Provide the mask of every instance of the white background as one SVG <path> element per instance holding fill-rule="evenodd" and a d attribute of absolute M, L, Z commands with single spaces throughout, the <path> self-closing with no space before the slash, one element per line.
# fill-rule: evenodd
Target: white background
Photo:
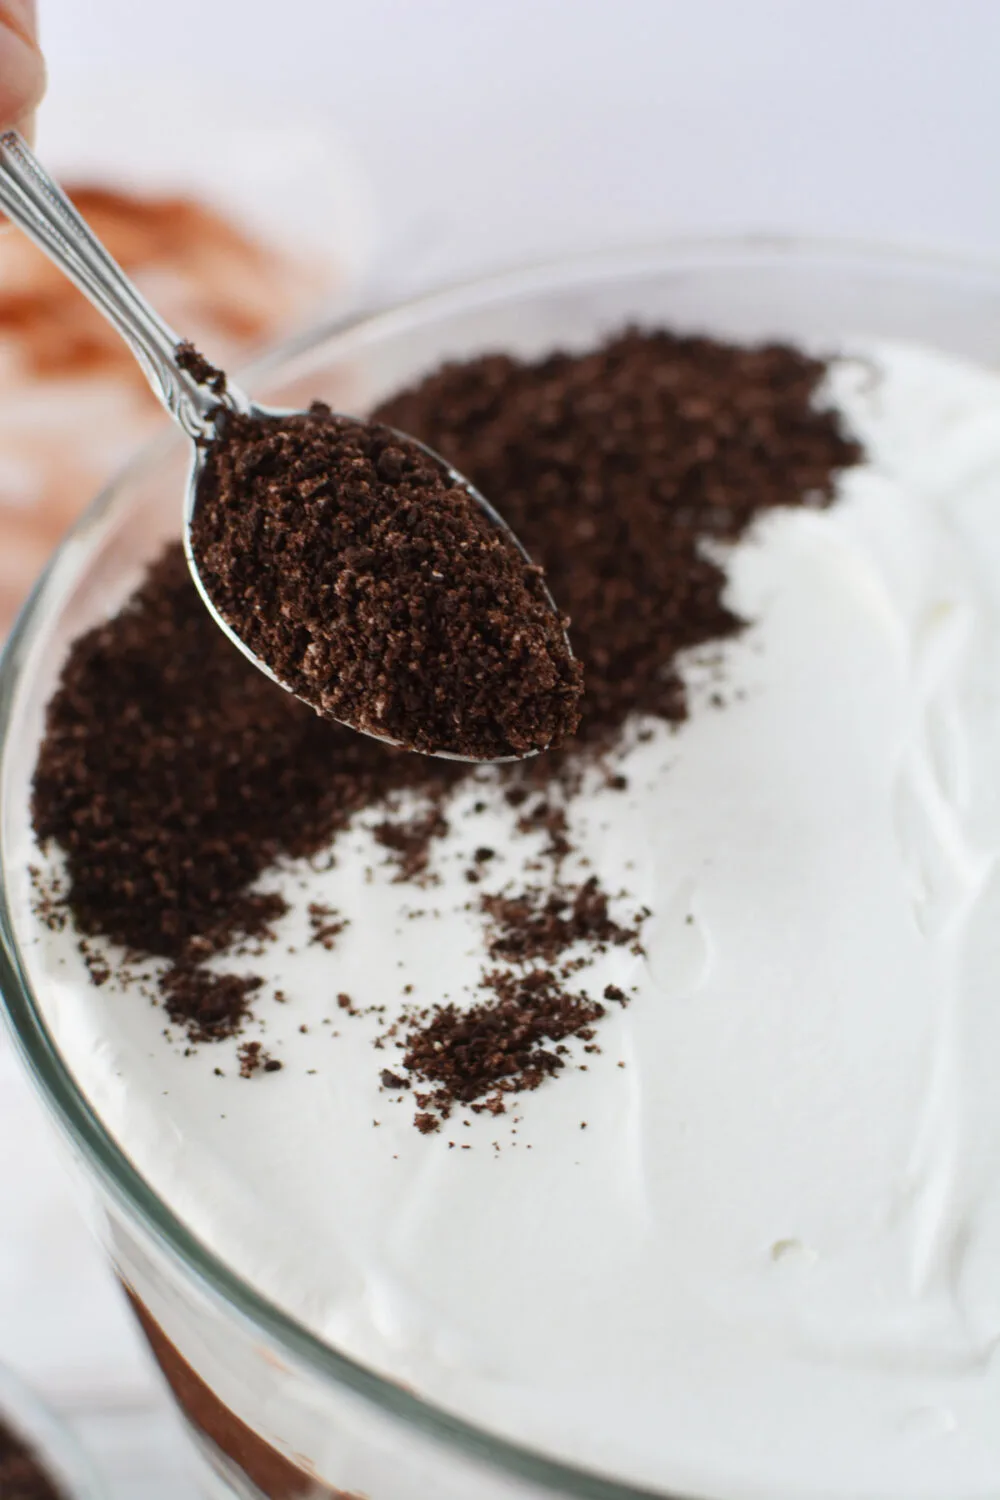
<path fill-rule="evenodd" d="M 811 231 L 994 249 L 1000 244 L 1000 2 L 994 0 L 429 0 L 40 0 L 55 95 L 82 80 L 146 93 L 152 78 L 166 79 L 175 94 L 157 122 L 164 139 L 177 128 L 190 89 L 203 111 L 204 79 L 217 83 L 221 110 L 228 92 L 251 95 L 262 124 L 308 115 L 342 129 L 372 188 L 378 242 L 413 253 L 415 274 L 430 277 L 583 244 L 602 244 L 694 229 Z"/>
<path fill-rule="evenodd" d="M 1000 253 L 1000 0 L 413 0 L 40 0 L 52 89 L 39 134 L 40 149 L 60 166 L 205 184 L 265 225 L 280 217 L 336 259 L 355 281 L 385 293 L 560 250 L 702 230 L 811 232 Z M 172 1500 L 190 1492 L 169 1413 L 60 1173 L 38 1110 L 8 1051 L 0 1045 L 0 1354 L 43 1389 L 89 1441 L 119 1500 Z"/>

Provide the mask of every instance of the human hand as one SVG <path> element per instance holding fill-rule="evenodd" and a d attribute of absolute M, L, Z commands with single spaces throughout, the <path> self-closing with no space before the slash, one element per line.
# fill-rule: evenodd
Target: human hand
<path fill-rule="evenodd" d="M 34 111 L 44 92 L 46 79 L 44 62 L 37 41 L 35 0 L 0 0 L 0 129 L 16 128 L 30 140 L 33 134 Z"/>

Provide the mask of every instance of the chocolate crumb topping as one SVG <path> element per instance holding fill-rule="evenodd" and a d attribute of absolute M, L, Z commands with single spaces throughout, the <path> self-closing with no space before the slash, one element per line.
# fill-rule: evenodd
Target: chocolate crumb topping
<path fill-rule="evenodd" d="M 242 1021 L 249 1015 L 249 996 L 261 988 L 264 982 L 261 977 L 214 973 L 206 969 L 188 964 L 171 967 L 159 981 L 169 1019 L 185 1028 L 189 1039 L 193 1041 L 218 1041 L 239 1031 Z"/>
<path fill-rule="evenodd" d="M 722 602 L 725 569 L 702 553 L 705 540 L 735 540 L 770 507 L 829 503 L 837 470 L 858 460 L 859 451 L 815 400 L 826 366 L 786 347 L 739 348 L 709 340 L 631 330 L 594 351 L 524 363 L 499 355 L 446 367 L 375 413 L 431 442 L 487 493 L 546 568 L 556 595 L 572 612 L 574 639 L 587 673 L 581 728 L 571 747 L 500 774 L 498 791 L 484 788 L 477 812 L 504 798 L 523 837 L 544 840 L 531 887 L 511 886 L 469 904 L 485 917 L 484 950 L 494 965 L 472 1007 L 408 1008 L 375 1045 L 405 1040 L 398 1060 L 381 1074 L 419 1087 L 417 1128 L 431 1130 L 457 1102 L 486 1108 L 561 1071 L 571 1042 L 598 1023 L 604 1006 L 565 985 L 603 949 L 638 944 L 643 914 L 612 906 L 597 877 L 566 878 L 572 846 L 571 812 L 583 765 L 595 765 L 610 789 L 625 790 L 626 778 L 605 769 L 613 738 L 633 714 L 679 720 L 688 712 L 677 653 L 743 627 Z M 375 811 L 374 835 L 395 862 L 398 881 L 428 881 L 435 845 L 448 830 L 451 792 L 471 773 L 459 766 L 395 751 L 324 720 L 265 678 L 224 638 L 198 600 L 179 545 L 168 549 L 121 612 L 74 642 L 49 711 L 34 781 L 34 823 L 39 840 L 56 842 L 65 857 L 66 889 L 55 898 L 36 881 L 42 920 L 57 926 L 64 902 L 84 943 L 102 938 L 124 951 L 169 961 L 158 988 L 170 1019 L 198 1042 L 238 1033 L 263 985 L 256 976 L 221 975 L 205 961 L 248 938 L 265 942 L 286 903 L 255 884 L 280 858 L 316 854 L 362 810 Z M 295 472 L 296 493 L 279 500 L 317 525 L 329 504 L 313 447 Z M 245 460 L 259 482 L 292 440 L 277 429 Z M 393 446 L 383 438 L 358 455 L 368 487 L 385 484 L 376 467 Z M 487 883 L 500 864 L 483 844 L 472 857 L 473 874 Z M 363 1016 L 376 1008 L 342 993 L 336 1015 Z M 104 947 L 88 952 L 95 984 L 111 972 Z M 321 411 L 301 421 L 311 441 L 330 418 Z M 239 444 L 225 450 L 228 480 L 236 485 Z M 602 999 L 625 1005 L 625 991 L 607 984 Z M 320 928 L 350 918 L 347 911 L 318 917 Z M 362 557 L 348 585 L 369 575 Z"/>
<path fill-rule="evenodd" d="M 237 1051 L 240 1067 L 240 1077 L 245 1079 L 251 1077 L 259 1071 L 270 1073 L 281 1070 L 283 1066 L 281 1062 L 268 1054 L 261 1043 L 256 1041 L 250 1041 L 240 1045 Z"/>
<path fill-rule="evenodd" d="M 564 950 L 577 943 L 585 943 L 598 952 L 610 945 L 621 946 L 637 942 L 639 925 L 626 928 L 610 918 L 607 894 L 602 890 L 596 876 L 591 876 L 573 891 L 559 885 L 547 891 L 535 888 L 515 896 L 487 895 L 482 898 L 482 907 L 491 920 L 491 930 L 487 938 L 487 948 L 491 957 L 520 962 L 532 959 L 555 960 Z"/>
<path fill-rule="evenodd" d="M 338 937 L 348 927 L 348 919 L 342 917 L 339 912 L 321 903 L 310 903 L 308 910 L 309 923 L 311 931 L 310 942 L 321 946 L 328 951 L 332 950 Z"/>
<path fill-rule="evenodd" d="M 4 1425 L 0 1423 L 0 1500 L 66 1500 L 63 1491 L 57 1487 L 42 1466 L 41 1462 L 24 1442 Z"/>
<path fill-rule="evenodd" d="M 439 801 L 435 799 L 427 809 L 413 814 L 407 819 L 382 821 L 373 828 L 375 840 L 390 852 L 390 858 L 398 870 L 393 879 L 397 882 L 429 883 L 431 878 L 428 871 L 433 841 L 444 837 L 449 832 L 449 825 L 442 813 Z"/>
<path fill-rule="evenodd" d="M 103 937 L 138 954 L 165 957 L 181 968 L 160 981 L 172 1020 L 190 1024 L 197 1039 L 233 1034 L 246 1015 L 247 987 L 228 989 L 229 1011 L 215 976 L 195 978 L 196 967 L 243 936 L 264 936 L 286 907 L 282 897 L 247 889 L 279 856 L 316 853 L 359 809 L 409 785 L 437 785 L 456 778 L 451 766 L 389 750 L 323 721 L 264 677 L 222 635 L 198 600 L 180 546 L 173 546 L 150 570 L 145 582 L 119 615 L 76 640 L 51 703 L 34 779 L 34 824 L 39 841 L 53 840 L 65 854 L 68 880 L 66 900 L 80 934 Z"/>
<path fill-rule="evenodd" d="M 786 345 L 739 347 L 710 339 L 630 329 L 587 355 L 558 353 L 529 364 L 501 353 L 447 366 L 379 408 L 377 419 L 405 430 L 443 454 L 491 500 L 545 571 L 549 587 L 571 619 L 574 649 L 587 674 L 580 734 L 611 732 L 633 711 L 678 721 L 686 715 L 686 693 L 674 659 L 684 649 L 733 634 L 743 623 L 722 603 L 726 573 L 701 550 L 704 540 L 734 541 L 759 514 L 774 507 L 829 504 L 836 470 L 859 460 L 860 448 L 842 433 L 837 415 L 813 404 L 826 365 Z"/>
<path fill-rule="evenodd" d="M 227 413 L 207 451 L 192 524 L 193 550 L 203 584 L 223 617 L 285 685 L 327 717 L 416 750 L 484 760 L 521 756 L 564 743 L 578 724 L 583 673 L 545 596 L 540 573 L 446 470 L 419 446 L 383 425 L 370 426 L 335 416 L 323 403 L 314 403 L 309 412 L 265 419 Z"/>
<path fill-rule="evenodd" d="M 535 969 L 523 974 L 496 971 L 485 979 L 494 997 L 462 1011 L 450 1003 L 407 1013 L 402 1021 L 403 1066 L 410 1080 L 431 1084 L 429 1091 L 414 1093 L 421 1111 L 415 1117 L 415 1124 L 424 1134 L 437 1129 L 457 1105 L 470 1105 L 475 1112 L 505 1113 L 508 1094 L 533 1090 L 566 1066 L 563 1055 L 549 1044 L 562 1042 L 567 1037 L 593 1035 L 592 1024 L 604 1015 L 604 1006 L 582 995 L 565 993 L 549 970 Z"/>
<path fill-rule="evenodd" d="M 214 366 L 199 352 L 191 342 L 185 340 L 177 345 L 174 352 L 176 361 L 179 367 L 191 374 L 196 383 L 220 396 L 224 395 L 227 385 L 225 373 Z"/>

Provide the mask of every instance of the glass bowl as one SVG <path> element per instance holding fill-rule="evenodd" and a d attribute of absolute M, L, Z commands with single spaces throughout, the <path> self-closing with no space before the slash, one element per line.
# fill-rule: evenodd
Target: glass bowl
<path fill-rule="evenodd" d="M 63 1422 L 6 1366 L 0 1364 L 0 1423 L 25 1445 L 54 1483 L 62 1500 L 102 1500 L 107 1491 L 100 1485 L 87 1457 Z"/>
<path fill-rule="evenodd" d="M 21 1053 L 93 1194 L 105 1244 L 197 1442 L 206 1492 L 221 1495 L 333 1497 L 361 1492 L 375 1500 L 511 1500 L 555 1494 L 598 1500 L 636 1500 L 669 1493 L 629 1484 L 627 1476 L 589 1472 L 461 1420 L 322 1343 L 239 1279 L 187 1230 L 137 1172 L 83 1096 L 46 1027 L 44 998 L 32 993 L 6 872 L 25 855 L 25 809 L 43 711 L 70 641 L 124 599 L 164 540 L 179 535 L 186 446 L 170 434 L 145 451 L 95 502 L 55 555 L 13 631 L 0 671 L 0 886 L 0 974 L 8 1018 Z M 245 377 L 260 400 L 291 407 L 321 396 L 336 409 L 362 414 L 386 395 L 444 361 L 499 349 L 531 358 L 556 346 L 581 349 L 630 321 L 745 340 L 785 337 L 818 350 L 834 350 L 847 335 L 912 339 L 989 364 L 1000 356 L 1000 268 L 856 245 L 745 239 L 682 242 L 535 267 L 461 287 L 311 334 L 264 360 Z"/>

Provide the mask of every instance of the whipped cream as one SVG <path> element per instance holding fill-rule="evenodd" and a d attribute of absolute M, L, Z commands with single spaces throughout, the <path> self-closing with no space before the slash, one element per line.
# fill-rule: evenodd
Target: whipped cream
<path fill-rule="evenodd" d="M 291 906 L 262 955 L 220 959 L 219 968 L 263 974 L 288 1000 L 264 992 L 247 1037 L 262 1040 L 283 1071 L 240 1079 L 235 1040 L 187 1053 L 183 1037 L 163 1038 L 164 1015 L 134 990 L 90 984 L 71 932 L 51 933 L 34 918 L 27 874 L 19 897 L 27 961 L 49 1025 L 83 1092 L 155 1191 L 223 1261 L 324 1339 L 462 1416 L 556 1456 L 641 1484 L 740 1499 L 816 1496 L 967 1500 L 1000 1492 L 1000 1120 L 996 1076 L 1000 1035 L 1000 377 L 916 347 L 862 346 L 832 364 L 828 390 L 868 455 L 842 477 L 831 509 L 772 512 L 726 558 L 730 605 L 752 624 L 742 636 L 688 659 L 692 714 L 682 726 L 632 726 L 614 760 L 629 786 L 614 791 L 597 774 L 570 806 L 571 876 L 597 871 L 620 919 L 647 905 L 642 954 L 612 947 L 580 980 L 594 996 L 613 983 L 632 997 L 600 1023 L 597 1056 L 574 1044 L 569 1068 L 500 1118 L 458 1114 L 432 1137 L 413 1130 L 413 1097 L 381 1090 L 380 1072 L 394 1057 L 371 1046 L 412 984 L 414 1002 L 471 999 L 483 964 L 483 925 L 464 874 L 477 845 L 497 850 L 476 893 L 521 883 L 537 850 L 485 771 L 461 785 L 447 808 L 451 831 L 431 855 L 438 883 L 423 891 L 395 883 L 365 814 L 336 841 L 336 864 L 321 858 L 267 876 Z M 332 906 L 351 919 L 331 953 L 309 941 L 308 903 Z M 11 868 L 40 862 L 24 812 Z M 336 1005 L 338 991 L 387 1013 L 349 1016 Z"/>

